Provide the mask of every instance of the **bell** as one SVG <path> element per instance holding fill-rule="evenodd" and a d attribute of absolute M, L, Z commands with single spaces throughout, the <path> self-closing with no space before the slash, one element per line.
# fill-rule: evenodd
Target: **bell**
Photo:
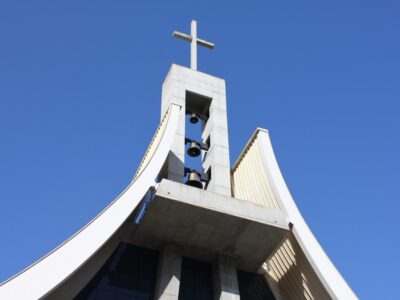
<path fill-rule="evenodd" d="M 190 123 L 194 124 L 198 123 L 199 119 L 197 115 L 198 114 L 192 113 L 189 120 L 190 122 Z"/>
<path fill-rule="evenodd" d="M 201 151 L 201 149 L 198 143 L 193 141 L 190 144 L 190 146 L 187 151 L 187 154 L 192 157 L 196 157 L 200 155 Z"/>
<path fill-rule="evenodd" d="M 203 185 L 201 181 L 200 180 L 200 175 L 196 172 L 190 172 L 188 178 L 187 182 L 186 180 L 186 185 L 187 185 L 198 188 L 202 189 L 203 187 Z"/>

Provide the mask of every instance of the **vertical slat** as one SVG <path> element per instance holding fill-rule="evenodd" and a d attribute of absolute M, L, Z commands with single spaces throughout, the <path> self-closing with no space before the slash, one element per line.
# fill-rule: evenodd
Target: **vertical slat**
<path fill-rule="evenodd" d="M 263 168 L 260 150 L 258 144 L 257 135 L 255 135 L 248 144 L 246 148 L 243 152 L 239 161 L 235 165 L 232 172 L 233 183 L 233 191 L 234 197 L 242 199 L 263 206 L 273 208 L 280 209 L 274 190 L 273 190 L 267 174 Z"/>
<path fill-rule="evenodd" d="M 289 299 L 306 299 L 310 300 L 321 299 L 331 299 L 319 280 L 297 242 L 291 233 L 288 238 L 277 248 L 267 261 L 267 265 L 269 266 L 269 276 L 280 293 Z"/>
<path fill-rule="evenodd" d="M 169 108 L 162 119 L 158 128 L 157 129 L 155 134 L 152 139 L 142 160 L 136 172 L 133 180 L 135 180 L 145 168 L 148 163 L 153 155 L 157 147 L 160 142 L 164 132 L 166 128 L 167 122 L 171 109 L 172 108 Z"/>

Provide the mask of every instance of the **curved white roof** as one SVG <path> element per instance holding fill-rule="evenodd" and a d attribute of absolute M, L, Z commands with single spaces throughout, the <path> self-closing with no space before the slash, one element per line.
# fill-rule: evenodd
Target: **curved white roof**
<path fill-rule="evenodd" d="M 275 288 L 275 292 L 279 294 L 285 299 L 358 299 L 352 290 L 331 261 L 307 225 L 289 191 L 282 175 L 274 154 L 268 131 L 269 130 L 258 128 L 251 138 L 232 169 L 233 187 L 233 193 L 235 197 L 269 207 L 282 210 L 286 213 L 292 228 L 290 234 L 267 260 L 263 267 L 268 280 Z"/>
<path fill-rule="evenodd" d="M 169 153 L 175 134 L 178 125 L 180 106 L 172 104 L 165 115 L 153 139 L 133 181 L 113 202 L 83 228 L 65 242 L 48 254 L 21 272 L 0 285 L 0 299 L 14 300 L 29 299 L 38 299 L 45 296 L 67 279 L 101 249 L 132 213 L 151 187 L 155 185 L 155 181 Z"/>
<path fill-rule="evenodd" d="M 354 293 L 332 263 L 310 230 L 298 209 L 286 185 L 275 157 L 267 130 L 257 129 L 232 169 L 232 192 L 235 197 L 284 212 L 292 226 L 287 238 L 281 243 L 261 268 L 278 298 L 301 299 L 358 299 Z M 168 156 L 177 131 L 181 107 L 175 104 L 170 104 L 132 182 L 109 206 L 78 232 L 54 250 L 21 272 L 0 285 L 0 299 L 39 299 L 50 295 L 59 298 L 54 291 L 58 291 L 62 298 L 69 297 L 58 288 L 74 275 L 78 274 L 80 269 L 93 258 L 101 254 L 103 249 L 133 213 L 150 188 L 154 186 Z M 104 251 L 103 256 L 107 256 L 108 251 Z"/>

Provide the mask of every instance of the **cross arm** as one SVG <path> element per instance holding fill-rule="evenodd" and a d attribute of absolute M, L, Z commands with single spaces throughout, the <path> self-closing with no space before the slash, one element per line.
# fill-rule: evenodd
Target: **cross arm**
<path fill-rule="evenodd" d="M 214 43 L 209 42 L 205 40 L 199 39 L 197 39 L 197 44 L 205 47 L 211 49 L 213 49 L 215 45 L 214 44 Z"/>
<path fill-rule="evenodd" d="M 176 31 L 174 31 L 173 34 L 174 37 L 190 42 L 192 41 L 192 36 Z M 203 46 L 207 48 L 212 49 L 215 47 L 214 43 L 209 42 L 205 40 L 197 38 L 197 44 Z"/>
<path fill-rule="evenodd" d="M 180 32 L 174 31 L 173 33 L 173 37 L 179 38 L 186 41 L 190 42 L 192 41 L 192 37 L 186 34 Z"/>

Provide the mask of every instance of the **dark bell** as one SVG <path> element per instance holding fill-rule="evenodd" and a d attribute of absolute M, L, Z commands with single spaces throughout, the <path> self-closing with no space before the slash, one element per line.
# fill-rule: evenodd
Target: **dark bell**
<path fill-rule="evenodd" d="M 201 151 L 201 149 L 198 143 L 192 141 L 190 144 L 190 146 L 187 151 L 187 154 L 192 157 L 196 157 L 200 155 Z"/>
<path fill-rule="evenodd" d="M 187 185 L 198 188 L 202 189 L 203 187 L 202 183 L 200 179 L 200 175 L 198 173 L 194 172 L 190 172 L 189 175 L 187 182 L 186 180 L 186 185 Z"/>
<path fill-rule="evenodd" d="M 190 117 L 190 123 L 194 124 L 198 123 L 199 119 L 197 115 L 198 114 L 192 113 Z"/>

